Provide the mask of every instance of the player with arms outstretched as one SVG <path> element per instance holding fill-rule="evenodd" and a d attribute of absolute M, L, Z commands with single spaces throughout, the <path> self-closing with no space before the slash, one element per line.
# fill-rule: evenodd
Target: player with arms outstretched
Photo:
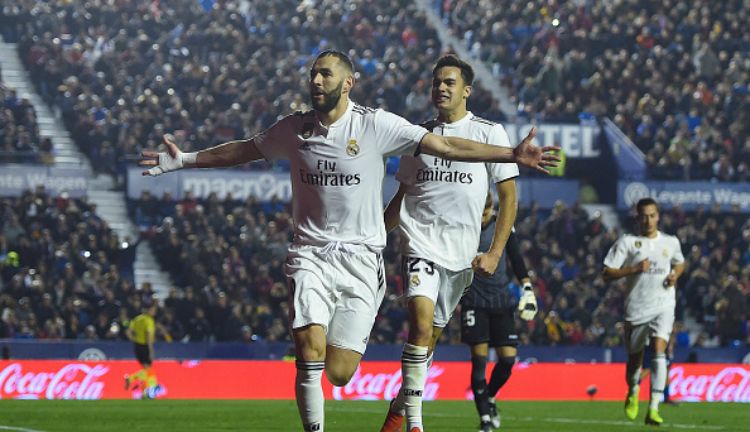
<path fill-rule="evenodd" d="M 679 240 L 658 230 L 659 210 L 656 201 L 651 198 L 643 198 L 636 204 L 639 235 L 624 235 L 611 247 L 604 261 L 603 278 L 608 281 L 626 278 L 629 292 L 625 301 L 625 343 L 628 354 L 626 370 L 626 380 L 629 389 L 625 404 L 625 413 L 629 419 L 634 420 L 638 413 L 639 382 L 645 347 L 649 339 L 654 352 L 651 364 L 651 391 L 649 407 L 645 420 L 648 425 L 661 425 L 663 421 L 659 414 L 659 404 L 667 378 L 667 369 L 665 353 L 672 330 L 675 317 L 675 283 L 684 270 L 684 260 Z"/>
<path fill-rule="evenodd" d="M 143 175 L 156 175 L 183 168 L 208 168 L 233 166 L 264 158 L 269 160 L 286 159 L 290 160 L 294 233 L 285 268 L 291 297 L 290 322 L 296 353 L 295 393 L 304 431 L 324 431 L 324 401 L 321 380 L 324 369 L 330 382 L 337 386 L 345 385 L 357 369 L 385 291 L 385 278 L 381 251 L 387 241 L 382 214 L 382 185 L 385 172 L 384 158 L 391 155 L 426 153 L 449 159 L 519 163 L 535 168 L 554 165 L 557 157 L 531 144 L 533 133 L 513 150 L 463 139 L 438 136 L 391 113 L 358 105 L 348 98 L 355 83 L 353 66 L 349 57 L 338 51 L 325 51 L 318 55 L 310 69 L 309 90 L 313 110 L 288 115 L 254 138 L 232 141 L 194 153 L 182 153 L 169 137 L 164 137 L 168 152 L 144 152 L 140 165 L 150 167 Z"/>

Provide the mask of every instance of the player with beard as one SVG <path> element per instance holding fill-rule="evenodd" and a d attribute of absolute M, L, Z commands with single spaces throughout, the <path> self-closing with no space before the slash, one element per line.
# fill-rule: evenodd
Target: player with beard
<path fill-rule="evenodd" d="M 400 431 L 405 418 L 408 430 L 423 430 L 422 397 L 429 365 L 435 345 L 467 287 L 471 284 L 474 270 L 485 277 L 494 274 L 516 217 L 517 201 L 515 178 L 520 174 L 515 164 L 453 162 L 441 156 L 423 153 L 419 155 L 402 156 L 397 178 L 402 184 L 385 211 L 384 217 L 387 231 L 398 226 L 403 237 L 402 248 L 403 268 L 409 319 L 409 332 L 402 356 L 402 388 L 392 402 L 381 432 Z M 443 137 L 460 137 L 491 144 L 495 148 L 508 150 L 512 147 L 503 126 L 474 115 L 467 108 L 467 101 L 471 94 L 474 72 L 470 65 L 452 54 L 439 59 L 433 69 L 432 101 L 438 112 L 437 118 L 424 124 L 427 129 Z M 496 224 L 486 250 L 477 255 L 483 211 L 490 181 L 498 191 L 500 209 L 496 218 Z"/>
<path fill-rule="evenodd" d="M 540 149 L 532 144 L 534 131 L 515 149 L 489 145 L 468 140 L 438 136 L 391 113 L 358 105 L 348 98 L 355 83 L 352 61 L 339 51 L 326 51 L 318 55 L 310 69 L 309 88 L 313 111 L 292 113 L 252 138 L 228 142 L 196 153 L 182 153 L 168 135 L 164 137 L 168 152 L 144 152 L 140 165 L 150 168 L 143 174 L 153 176 L 184 168 L 228 167 L 264 158 L 270 160 L 285 158 L 290 161 L 294 233 L 285 267 L 290 293 L 290 324 L 296 352 L 295 394 L 304 431 L 324 431 L 324 399 L 320 380 L 324 369 L 330 382 L 337 386 L 344 386 L 355 372 L 365 350 L 369 335 L 385 291 L 385 278 L 381 253 L 386 237 L 382 214 L 382 185 L 385 172 L 383 160 L 388 155 L 426 153 L 449 159 L 519 163 L 543 171 L 559 159 L 551 153 L 554 147 Z"/>
<path fill-rule="evenodd" d="M 679 240 L 658 230 L 659 210 L 656 201 L 651 198 L 643 198 L 636 204 L 639 235 L 624 235 L 612 246 L 604 260 L 603 278 L 608 281 L 626 278 L 628 292 L 625 302 L 625 343 L 628 354 L 626 369 L 626 380 L 629 389 L 625 404 L 625 415 L 632 421 L 638 416 L 639 383 L 645 347 L 649 341 L 653 351 L 651 366 L 651 389 L 649 409 L 645 418 L 645 424 L 660 426 L 663 422 L 658 409 L 667 378 L 666 349 L 673 327 L 676 306 L 675 287 L 677 280 L 684 271 L 684 259 Z"/>

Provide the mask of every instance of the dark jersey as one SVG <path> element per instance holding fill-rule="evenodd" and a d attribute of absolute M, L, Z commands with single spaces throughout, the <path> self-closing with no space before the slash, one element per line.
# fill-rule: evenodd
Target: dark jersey
<path fill-rule="evenodd" d="M 505 250 L 494 274 L 488 277 L 483 276 L 475 273 L 473 281 L 468 290 L 461 300 L 462 305 L 470 306 L 475 308 L 502 309 L 515 308 L 518 302 L 517 298 L 510 291 L 507 286 L 509 281 L 507 276 L 506 257 Z M 480 236 L 479 251 L 483 252 L 488 250 L 492 242 L 496 224 L 494 217 L 487 226 L 483 227 Z"/>

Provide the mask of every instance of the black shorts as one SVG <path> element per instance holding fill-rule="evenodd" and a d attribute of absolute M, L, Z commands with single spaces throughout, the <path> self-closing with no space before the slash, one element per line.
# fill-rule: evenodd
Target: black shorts
<path fill-rule="evenodd" d="M 148 345 L 139 344 L 134 342 L 134 350 L 135 356 L 138 362 L 142 365 L 146 366 L 150 366 L 152 363 L 151 355 L 150 354 Z"/>
<path fill-rule="evenodd" d="M 515 309 L 508 309 L 502 310 L 495 309 L 477 308 L 463 305 L 461 314 L 462 330 L 462 342 L 469 345 L 474 345 L 487 343 L 492 347 L 509 346 L 518 347 L 518 335 L 515 323 L 514 313 Z"/>

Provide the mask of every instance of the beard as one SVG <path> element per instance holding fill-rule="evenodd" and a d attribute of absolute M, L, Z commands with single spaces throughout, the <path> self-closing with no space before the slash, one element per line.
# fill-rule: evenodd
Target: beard
<path fill-rule="evenodd" d="M 311 103 L 315 111 L 324 112 L 330 112 L 339 102 L 342 95 L 343 79 L 336 88 L 329 92 L 323 94 L 323 102 L 317 102 L 315 98 L 313 98 L 311 93 Z"/>

